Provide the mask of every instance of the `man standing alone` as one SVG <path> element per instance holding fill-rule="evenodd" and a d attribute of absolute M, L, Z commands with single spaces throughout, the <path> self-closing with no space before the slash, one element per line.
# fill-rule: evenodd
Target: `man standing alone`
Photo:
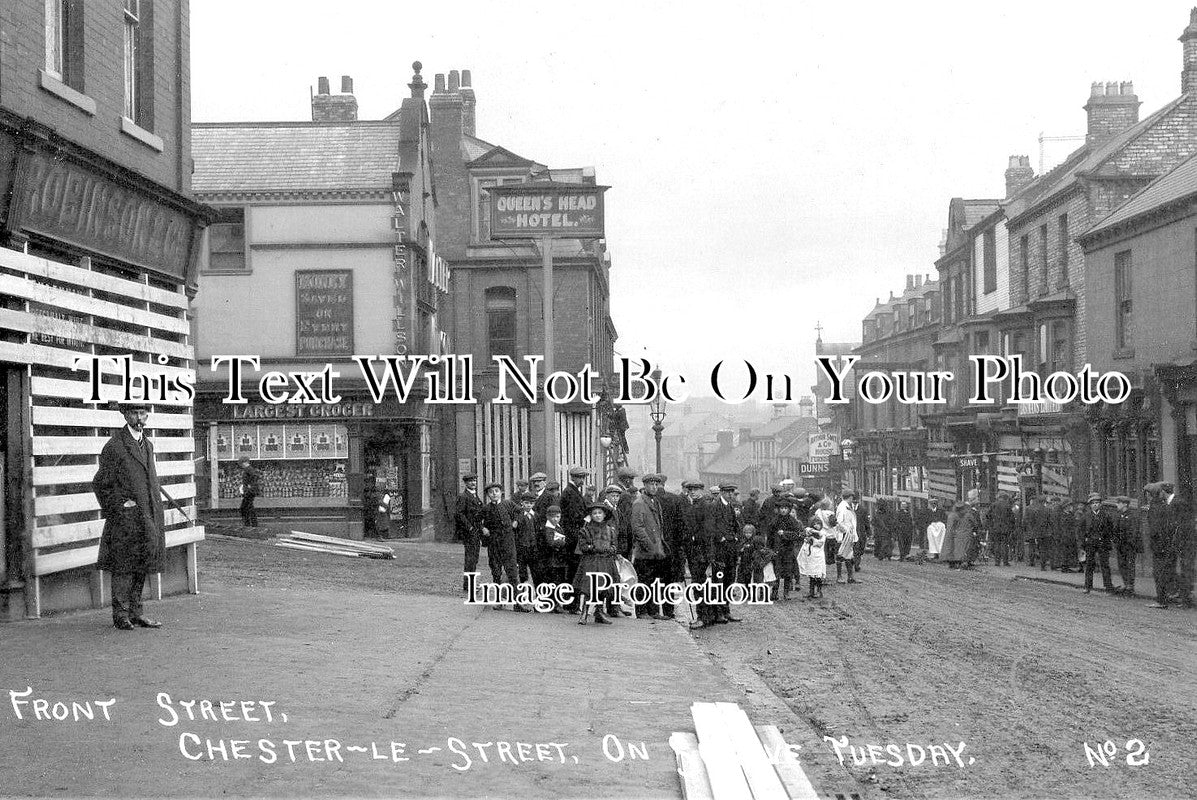
<path fill-rule="evenodd" d="M 165 567 L 164 513 L 161 501 L 161 491 L 155 469 L 153 446 L 143 434 L 149 411 L 147 406 L 137 402 L 121 406 L 126 425 L 113 435 L 103 447 L 99 460 L 99 468 L 93 480 L 93 488 L 105 518 L 96 568 L 112 574 L 111 596 L 113 625 L 120 630 L 131 630 L 135 627 L 158 628 L 161 624 L 142 615 L 142 595 L 147 574 L 161 572 Z"/>
<path fill-rule="evenodd" d="M 466 573 L 476 572 L 479 559 L 483 524 L 484 508 L 481 500 L 477 495 L 477 475 L 471 473 L 463 476 L 464 489 L 457 498 L 455 514 L 455 531 L 464 543 L 463 592 L 467 587 Z"/>
<path fill-rule="evenodd" d="M 250 459 L 246 456 L 242 456 L 238 462 L 242 471 L 242 484 L 241 489 L 242 499 L 239 510 L 244 527 L 257 527 L 256 511 L 254 505 L 255 500 L 261 491 L 260 485 L 261 471 L 252 465 Z"/>

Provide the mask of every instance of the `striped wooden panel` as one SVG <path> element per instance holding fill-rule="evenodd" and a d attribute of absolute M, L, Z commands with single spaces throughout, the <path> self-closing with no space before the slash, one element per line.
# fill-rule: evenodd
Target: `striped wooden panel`
<path fill-rule="evenodd" d="M 82 287 L 96 289 L 182 310 L 188 308 L 188 300 L 182 292 L 171 291 L 88 270 L 77 266 L 49 260 L 15 251 L 3 252 L 3 266 L 24 272 L 31 276 L 56 280 Z"/>
<path fill-rule="evenodd" d="M 85 380 L 76 381 L 34 376 L 31 381 L 31 393 L 36 397 L 47 397 L 80 400 L 85 403 L 90 394 L 90 384 Z M 190 409 L 192 404 L 190 400 L 175 398 L 171 392 L 172 397 L 164 401 L 156 397 L 153 402 L 155 409 L 175 406 Z M 105 398 L 113 390 L 111 386 L 106 386 L 103 394 Z M 110 367 L 103 372 L 116 374 L 114 370 Z M 117 424 L 121 424 L 121 417 L 117 415 Z M 158 412 L 155 410 L 153 417 L 155 420 Z"/>
<path fill-rule="evenodd" d="M 36 554 L 34 561 L 34 574 L 39 576 L 95 564 L 98 557 L 98 545 L 65 550 L 49 554 Z M 168 548 L 179 546 L 202 540 L 204 536 L 204 526 L 196 526 L 166 532 L 166 543 Z"/>
<path fill-rule="evenodd" d="M 25 333 L 46 335 L 62 337 L 118 349 L 129 352 L 163 354 L 178 358 L 190 358 L 191 347 L 180 343 L 155 339 L 149 336 L 104 328 L 52 317 L 37 313 L 0 309 L 0 327 Z"/>
<path fill-rule="evenodd" d="M 509 492 L 514 490 L 516 479 L 526 479 L 531 471 L 529 412 L 527 408 L 487 403 L 475 410 L 475 454 L 481 486 L 497 481 Z"/>
<path fill-rule="evenodd" d="M 955 501 L 957 491 L 955 470 L 943 470 L 932 467 L 927 469 L 928 489 L 928 496 L 944 500 Z"/>
<path fill-rule="evenodd" d="M 103 525 L 97 501 L 89 486 L 97 470 L 98 455 L 112 433 L 124 423 L 119 413 L 88 403 L 90 358 L 99 350 L 131 354 L 128 371 L 133 377 L 162 377 L 195 385 L 194 352 L 189 340 L 188 300 L 181 286 L 174 290 L 153 285 L 147 279 L 133 280 L 0 248 L 0 266 L 21 274 L 0 273 L 0 293 L 11 299 L 6 308 L 0 308 L 0 328 L 23 335 L 24 341 L 0 341 L 0 360 L 31 365 L 30 410 L 34 429 L 32 441 L 34 529 L 32 535 L 34 574 L 41 575 L 94 563 L 99 538 Z M 153 435 L 157 432 L 187 432 L 194 428 L 190 400 L 173 397 L 167 402 L 155 402 L 147 426 L 157 454 L 156 465 L 160 477 L 182 481 L 165 488 L 185 505 L 185 514 L 170 508 L 165 511 L 168 546 L 183 545 L 203 538 L 203 527 L 195 527 L 193 439 L 188 435 Z M 105 355 L 98 368 L 106 376 L 124 376 L 125 365 Z M 78 543 L 86 546 L 45 554 L 41 549 Z M 75 371 L 75 380 L 48 372 L 48 367 Z M 103 391 L 105 402 L 121 390 L 105 381 Z M 177 366 L 156 363 L 160 356 L 169 357 Z M 49 435 L 45 429 L 65 431 L 73 435 Z"/>
<path fill-rule="evenodd" d="M 0 294 L 5 294 L 78 314 L 92 315 L 132 325 L 152 328 L 178 334 L 187 334 L 191 331 L 189 322 L 181 317 L 168 316 L 77 293 L 7 274 L 0 274 Z"/>
<path fill-rule="evenodd" d="M 99 454 L 111 435 L 107 429 L 100 436 L 36 436 L 33 443 L 33 455 L 74 455 Z M 168 453 L 193 452 L 195 447 L 194 438 L 189 437 L 151 437 L 155 451 L 159 454 Z"/>
<path fill-rule="evenodd" d="M 34 501 L 35 514 L 39 517 L 61 514 L 74 513 L 99 510 L 98 500 L 92 491 L 77 493 L 36 497 Z M 195 496 L 196 488 L 194 483 L 170 484 L 166 490 L 177 501 Z"/>
<path fill-rule="evenodd" d="M 596 434 L 593 428 L 593 412 L 557 413 L 556 421 L 557 437 L 557 475 L 565 475 L 570 467 L 581 466 L 591 471 L 593 481 L 597 483 L 604 475 L 602 465 L 598 461 L 595 444 Z"/>
<path fill-rule="evenodd" d="M 100 538 L 104 523 L 103 518 L 78 522 L 49 525 L 37 528 L 33 535 L 33 547 L 38 548 L 56 546 L 75 542 L 92 541 Z M 192 520 L 197 519 L 194 506 L 180 504 L 187 517 L 174 508 L 167 508 L 164 513 L 166 527 L 188 525 L 188 517 Z"/>

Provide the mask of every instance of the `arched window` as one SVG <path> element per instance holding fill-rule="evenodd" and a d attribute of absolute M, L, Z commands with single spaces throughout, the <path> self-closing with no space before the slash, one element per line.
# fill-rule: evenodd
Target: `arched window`
<path fill-rule="evenodd" d="M 516 294 L 513 287 L 493 287 L 485 291 L 485 305 L 488 331 L 487 336 L 489 354 L 491 357 L 499 355 L 516 356 Z"/>

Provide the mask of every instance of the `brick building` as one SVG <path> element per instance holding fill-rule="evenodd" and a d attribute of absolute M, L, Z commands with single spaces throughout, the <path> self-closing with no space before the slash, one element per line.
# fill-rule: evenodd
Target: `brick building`
<path fill-rule="evenodd" d="M 196 193 L 220 211 L 205 241 L 200 266 L 202 290 L 195 309 L 200 357 L 246 353 L 260 356 L 260 369 L 245 367 L 241 379 L 248 404 L 228 404 L 228 367 L 203 373 L 198 398 L 196 445 L 206 471 L 203 496 L 209 516 L 237 516 L 240 456 L 248 456 L 262 472 L 263 493 L 257 502 L 260 518 L 302 520 L 306 530 L 344 536 L 452 537 L 452 526 L 445 524 L 447 503 L 456 494 L 450 407 L 427 403 L 423 381 L 402 402 L 392 389 L 377 400 L 352 355 L 441 355 L 449 350 L 439 322 L 448 288 L 448 269 L 438 253 L 426 87 L 417 61 L 403 106 L 384 120 L 359 120 L 352 79 L 343 76 L 340 93 L 332 94 L 327 78 L 319 78 L 309 121 L 195 124 Z M 328 366 L 336 373 L 336 403 L 269 403 L 259 396 L 257 381 L 268 371 L 319 373 Z M 382 513 L 377 509 L 385 496 L 391 500 Z"/>
<path fill-rule="evenodd" d="M 508 355 L 521 365 L 525 356 L 545 353 L 542 255 L 534 241 L 501 241 L 490 238 L 489 187 L 545 181 L 563 184 L 596 185 L 593 167 L 553 169 L 476 136 L 476 97 L 469 71 L 454 71 L 438 76 L 430 99 L 440 254 L 448 261 L 453 275 L 449 323 L 457 353 L 473 356 L 478 406 L 457 409 L 458 472 L 475 471 L 483 483 L 497 481 L 512 489 L 516 480 L 540 470 L 561 481 L 570 465 L 587 466 L 599 482 L 623 456 L 603 451 L 599 438 L 612 435 L 619 426 L 618 414 L 603 414 L 583 402 L 549 405 L 555 415 L 555 464 L 546 463 L 544 401 L 533 405 L 517 394 L 511 404 L 495 404 L 499 374 L 491 356 Z M 606 381 L 613 372 L 615 331 L 609 311 L 609 255 L 602 239 L 555 239 L 553 243 L 554 370 L 576 373 L 588 363 Z"/>
<path fill-rule="evenodd" d="M 927 498 L 926 452 L 928 433 L 919 417 L 928 406 L 900 402 L 896 395 L 882 403 L 866 402 L 858 389 L 852 403 L 852 427 L 846 435 L 854 444 L 851 460 L 852 486 L 861 492 L 862 499 L 869 502 L 885 497 L 897 497 L 914 500 Z M 853 384 L 867 371 L 896 372 L 928 371 L 934 368 L 934 345 L 939 333 L 941 285 L 924 275 L 908 274 L 903 294 L 878 303 L 862 322 L 862 342 L 854 351 L 860 358 L 850 375 Z"/>
<path fill-rule="evenodd" d="M 1193 370 L 1197 347 L 1197 284 L 1194 257 L 1197 249 L 1197 156 L 1187 159 L 1077 238 L 1085 253 L 1086 323 L 1089 333 L 1087 358 L 1096 370 L 1118 370 L 1132 379 L 1132 395 L 1123 403 L 1094 405 L 1086 414 L 1093 464 L 1094 490 L 1107 494 L 1126 494 L 1138 500 L 1143 484 L 1162 479 L 1174 482 L 1182 496 L 1191 500 L 1197 453 L 1197 371 Z"/>
<path fill-rule="evenodd" d="M 1141 189 L 1197 152 L 1197 17 L 1196 8 L 1180 38 L 1182 45 L 1181 94 L 1140 122 L 1139 101 L 1130 82 L 1093 84 L 1086 104 L 1087 126 L 1085 143 L 1052 170 L 1034 179 L 1003 205 L 1008 222 L 1010 309 L 996 315 L 1006 353 L 1023 353 L 1031 368 L 1044 378 L 1057 370 L 1075 372 L 1090 360 L 1091 320 L 1100 325 L 1106 317 L 1087 315 L 1086 254 L 1076 238 Z M 1018 408 L 1019 448 L 1041 475 L 1043 491 L 1080 498 L 1089 490 L 1096 466 L 1089 456 L 1090 430 L 1079 402 L 1067 406 L 1046 402 Z"/>
<path fill-rule="evenodd" d="M 211 211 L 191 200 L 190 92 L 188 2 L 126 0 L 123 4 L 85 4 L 80 0 L 16 0 L 0 5 L 0 311 L 0 393 L 5 422 L 0 429 L 0 521 L 0 619 L 14 619 L 50 611 L 108 604 L 110 591 L 106 575 L 94 571 L 103 521 L 91 484 L 104 442 L 125 421 L 107 402 L 127 397 L 152 403 L 146 431 L 154 443 L 159 481 L 179 505 L 166 508 L 167 569 L 150 582 L 152 595 L 196 590 L 195 544 L 204 534 L 195 524 L 191 396 L 179 385 L 194 383 L 196 373 L 187 305 L 196 288 L 195 261 L 200 233 Z M 88 380 L 88 357 L 99 357 L 100 402 L 93 402 Z"/>

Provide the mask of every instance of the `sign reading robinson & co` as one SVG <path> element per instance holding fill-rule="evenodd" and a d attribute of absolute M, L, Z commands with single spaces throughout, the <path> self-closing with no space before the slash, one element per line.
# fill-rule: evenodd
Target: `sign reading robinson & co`
<path fill-rule="evenodd" d="M 353 354 L 353 293 L 352 270 L 299 270 L 295 272 L 296 284 L 296 356 L 336 356 Z"/>
<path fill-rule="evenodd" d="M 492 239 L 553 237 L 568 238 L 601 238 L 605 237 L 603 194 L 608 187 L 580 184 L 546 183 L 511 184 L 489 188 Z"/>

